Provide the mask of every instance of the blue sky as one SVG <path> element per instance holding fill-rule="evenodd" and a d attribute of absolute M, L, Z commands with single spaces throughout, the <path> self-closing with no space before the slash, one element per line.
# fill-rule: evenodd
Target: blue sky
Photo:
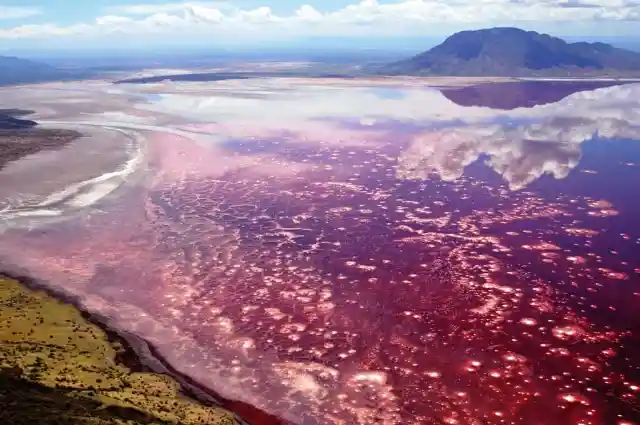
<path fill-rule="evenodd" d="M 0 0 L 0 49 L 21 48 L 48 48 L 153 46 L 174 45 L 214 46 L 261 45 L 299 39 L 334 38 L 374 39 L 381 37 L 442 37 L 459 30 L 504 25 L 517 26 L 563 36 L 619 36 L 640 38 L 640 0 L 230 0 L 226 1 L 134 0 Z"/>
<path fill-rule="evenodd" d="M 223 1 L 213 1 L 189 2 L 158 0 L 144 0 L 140 1 L 130 0 L 36 0 L 32 1 L 26 0 L 0 0 L 0 6 L 23 7 L 34 7 L 42 10 L 42 15 L 23 20 L 23 22 L 40 23 L 55 22 L 61 24 L 71 24 L 81 21 L 89 21 L 112 11 L 117 11 L 119 7 L 124 7 L 134 5 L 155 5 L 160 6 L 169 4 L 190 3 L 208 5 L 223 4 Z M 355 3 L 354 1 L 342 0 L 299 1 L 295 0 L 233 0 L 225 3 L 233 4 L 242 9 L 250 9 L 268 5 L 276 13 L 285 13 L 294 11 L 301 5 L 306 4 L 316 5 L 328 10 L 334 10 Z M 9 23 L 5 21 L 3 27 Z"/>

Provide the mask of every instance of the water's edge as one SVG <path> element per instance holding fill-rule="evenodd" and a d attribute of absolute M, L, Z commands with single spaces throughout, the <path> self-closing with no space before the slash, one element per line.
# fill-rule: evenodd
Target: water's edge
<path fill-rule="evenodd" d="M 284 421 L 260 410 L 249 404 L 227 399 L 173 368 L 152 344 L 132 333 L 116 328 L 108 317 L 91 312 L 82 306 L 76 297 L 55 289 L 40 280 L 30 277 L 28 273 L 8 267 L 0 262 L 0 277 L 14 280 L 31 290 L 43 292 L 48 296 L 73 307 L 80 312 L 84 319 L 104 331 L 110 344 L 119 343 L 124 349 L 123 353 L 117 356 L 116 361 L 135 372 L 149 372 L 169 376 L 180 385 L 179 394 L 201 404 L 225 409 L 233 414 L 238 422 L 243 425 L 287 425 Z"/>

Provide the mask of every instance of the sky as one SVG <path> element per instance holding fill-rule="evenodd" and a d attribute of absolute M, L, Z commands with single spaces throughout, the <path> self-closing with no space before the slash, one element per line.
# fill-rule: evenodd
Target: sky
<path fill-rule="evenodd" d="M 595 38 L 609 36 L 640 38 L 640 0 L 233 0 L 209 1 L 115 0 L 0 0 L 0 49 L 17 48 L 111 48 L 179 46 L 262 46 L 318 38 L 348 40 L 377 39 L 389 37 L 444 37 L 460 30 L 499 26 L 516 26 L 560 36 L 589 36 Z"/>

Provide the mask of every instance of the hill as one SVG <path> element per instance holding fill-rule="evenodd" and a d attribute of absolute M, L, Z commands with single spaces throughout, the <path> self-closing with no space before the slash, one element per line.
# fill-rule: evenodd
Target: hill
<path fill-rule="evenodd" d="M 85 72 L 62 70 L 46 64 L 29 60 L 8 56 L 0 56 L 0 86 L 5 85 L 24 84 L 78 78 L 89 75 Z"/>
<path fill-rule="evenodd" d="M 12 280 L 0 276 L 0 407 L 0 423 L 16 425 L 30 424 L 47 425 L 142 425 L 147 424 L 170 425 L 238 425 L 242 423 L 234 414 L 217 407 L 207 407 L 183 396 L 180 385 L 170 377 L 141 370 L 136 372 L 125 365 L 125 360 L 132 355 L 124 344 L 88 321 L 79 311 L 50 297 L 46 293 L 33 291 Z"/>
<path fill-rule="evenodd" d="M 34 127 L 38 124 L 34 121 L 26 119 L 16 118 L 25 115 L 29 115 L 33 112 L 28 110 L 14 109 L 0 109 L 0 131 L 5 130 L 15 130 L 26 129 Z M 0 134 L 0 141 L 3 135 Z"/>
<path fill-rule="evenodd" d="M 30 128 L 36 126 L 37 124 L 36 122 L 29 120 L 21 119 L 13 117 L 13 116 L 0 113 L 0 130 L 12 130 Z"/>
<path fill-rule="evenodd" d="M 516 28 L 504 27 L 460 32 L 449 37 L 441 44 L 417 56 L 382 67 L 381 73 L 396 75 L 490 76 L 554 76 L 558 77 L 577 76 L 640 76 L 640 53 L 614 47 L 608 44 L 583 42 L 569 43 L 559 38 L 531 31 L 526 31 Z"/>

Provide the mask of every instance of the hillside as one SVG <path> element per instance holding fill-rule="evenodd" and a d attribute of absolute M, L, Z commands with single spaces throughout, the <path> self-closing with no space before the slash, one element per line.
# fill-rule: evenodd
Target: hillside
<path fill-rule="evenodd" d="M 141 371 L 133 371 L 122 363 L 129 353 L 120 341 L 109 341 L 109 335 L 85 319 L 79 311 L 52 298 L 41 292 L 35 292 L 22 286 L 17 281 L 0 277 L 0 423 L 10 425 L 34 424 L 43 425 L 141 425 L 145 424 L 172 425 L 241 425 L 240 421 L 232 414 L 220 408 L 201 405 L 183 396 L 178 383 L 168 376 Z"/>
<path fill-rule="evenodd" d="M 441 44 L 417 56 L 382 67 L 381 73 L 393 75 L 436 75 L 459 76 L 555 76 L 559 77 L 607 75 L 620 76 L 640 76 L 640 53 L 617 48 L 604 43 L 590 43 L 584 42 L 568 43 L 562 39 L 539 33 L 515 28 L 494 28 L 471 31 L 463 31 L 450 36 Z"/>
<path fill-rule="evenodd" d="M 36 122 L 29 120 L 22 119 L 16 118 L 10 115 L 0 113 L 0 130 L 12 130 L 30 128 L 36 126 L 37 124 Z"/>
<path fill-rule="evenodd" d="M 72 72 L 55 68 L 49 65 L 29 60 L 7 56 L 0 56 L 0 85 L 26 84 L 75 78 L 82 76 L 80 72 Z"/>

